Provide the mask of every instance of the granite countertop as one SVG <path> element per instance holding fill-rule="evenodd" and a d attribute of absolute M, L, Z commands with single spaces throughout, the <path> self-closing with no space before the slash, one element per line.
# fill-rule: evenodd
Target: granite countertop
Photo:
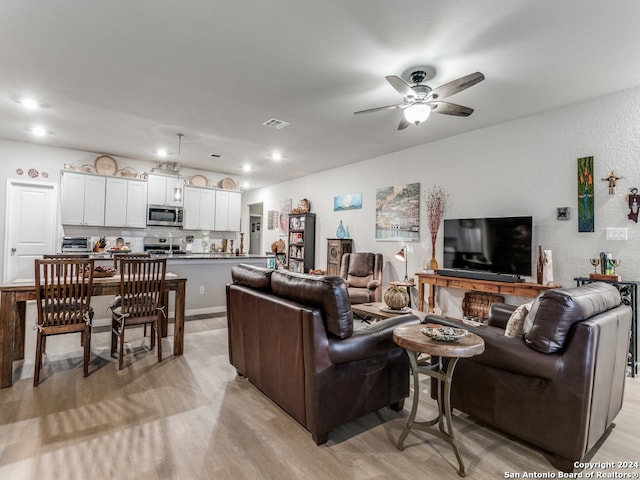
<path fill-rule="evenodd" d="M 188 254 L 174 254 L 170 255 L 166 254 L 152 254 L 151 258 L 161 258 L 186 260 L 191 259 L 232 259 L 255 258 L 266 258 L 266 255 L 257 255 L 251 254 L 237 255 L 218 253 L 190 253 Z M 113 254 L 110 252 L 92 252 L 89 254 L 91 259 L 100 260 L 109 260 L 113 259 Z M 86 255 L 86 253 L 77 253 L 73 254 L 69 254 L 69 256 L 75 256 Z M 140 253 L 142 252 L 129 252 L 132 254 Z"/>
<path fill-rule="evenodd" d="M 151 256 L 155 258 L 180 259 L 232 259 L 255 258 L 266 258 L 266 255 L 256 255 L 250 254 L 238 255 L 238 256 L 230 254 L 214 253 L 191 253 L 187 254 L 175 254 L 171 255 L 165 254 L 156 254 Z"/>

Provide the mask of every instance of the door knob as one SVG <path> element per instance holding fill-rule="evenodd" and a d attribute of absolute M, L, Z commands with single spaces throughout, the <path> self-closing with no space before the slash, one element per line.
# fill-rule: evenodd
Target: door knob
<path fill-rule="evenodd" d="M 16 248 L 14 247 L 12 248 L 11 249 L 11 254 L 12 256 L 15 255 L 16 251 Z"/>

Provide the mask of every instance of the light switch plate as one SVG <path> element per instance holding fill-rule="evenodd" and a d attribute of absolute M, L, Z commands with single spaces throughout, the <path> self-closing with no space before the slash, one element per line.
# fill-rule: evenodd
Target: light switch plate
<path fill-rule="evenodd" d="M 606 228 L 606 234 L 605 236 L 606 240 L 615 240 L 626 241 L 628 238 L 628 228 Z"/>

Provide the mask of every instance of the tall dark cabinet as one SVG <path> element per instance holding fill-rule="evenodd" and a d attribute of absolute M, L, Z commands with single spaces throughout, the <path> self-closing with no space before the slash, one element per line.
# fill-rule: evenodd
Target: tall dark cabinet
<path fill-rule="evenodd" d="M 315 268 L 315 224 L 316 216 L 312 213 L 305 213 L 303 214 L 289 214 L 289 228 L 288 241 L 289 241 L 288 252 L 289 270 L 295 272 L 306 273 Z"/>
<path fill-rule="evenodd" d="M 352 239 L 327 238 L 327 266 L 326 273 L 330 276 L 340 276 L 340 269 L 342 256 L 347 253 L 352 253 Z"/>

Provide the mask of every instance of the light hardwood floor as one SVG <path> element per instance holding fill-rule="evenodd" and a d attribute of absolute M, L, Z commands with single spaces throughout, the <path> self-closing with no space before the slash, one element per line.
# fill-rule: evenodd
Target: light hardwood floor
<path fill-rule="evenodd" d="M 164 341 L 165 360 L 158 365 L 155 354 L 141 350 L 141 335 L 131 337 L 130 346 L 136 356 L 128 355 L 122 372 L 109 355 L 109 332 L 93 333 L 91 375 L 83 379 L 80 341 L 77 335 L 48 339 L 48 356 L 39 388 L 32 387 L 34 341 L 29 336 L 26 360 L 20 366 L 20 378 L 12 388 L 0 390 L 0 479 L 12 480 L 27 479 L 288 479 L 357 480 L 406 479 L 456 479 L 455 458 L 448 444 L 420 432 L 409 434 L 404 451 L 397 451 L 396 442 L 408 415 L 411 396 L 400 413 L 385 409 L 333 430 L 326 446 L 315 446 L 309 433 L 236 372 L 228 363 L 226 320 L 222 317 L 187 321 L 184 357 L 172 357 L 170 339 Z M 542 452 L 480 425 L 457 411 L 454 420 L 468 477 L 479 479 L 507 478 L 508 473 L 557 473 Z M 595 462 L 640 461 L 638 434 L 640 427 L 640 378 L 627 378 L 625 405 L 606 441 L 589 460 Z M 426 419 L 435 407 L 427 394 L 422 394 L 419 417 Z M 598 470 L 607 473 L 640 473 L 640 469 L 612 469 Z M 422 388 L 428 390 L 428 378 L 423 379 Z"/>

